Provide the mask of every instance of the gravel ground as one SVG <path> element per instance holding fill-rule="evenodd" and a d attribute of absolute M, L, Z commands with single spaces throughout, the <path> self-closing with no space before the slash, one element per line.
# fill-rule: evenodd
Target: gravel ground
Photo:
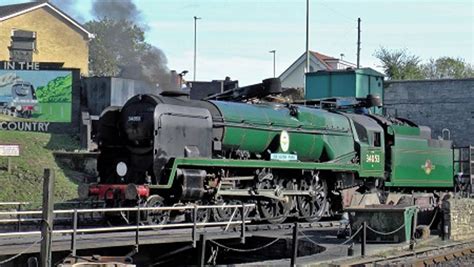
<path fill-rule="evenodd" d="M 468 266 L 474 266 L 474 254 L 472 254 L 465 257 L 457 258 L 451 261 L 443 263 L 441 263 L 438 265 L 435 266 L 441 267 Z"/>

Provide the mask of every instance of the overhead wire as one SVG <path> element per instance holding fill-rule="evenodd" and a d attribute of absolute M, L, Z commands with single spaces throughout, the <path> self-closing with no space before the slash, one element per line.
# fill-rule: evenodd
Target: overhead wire
<path fill-rule="evenodd" d="M 336 10 L 330 6 L 326 4 L 324 0 L 321 0 L 320 3 L 321 5 L 322 3 L 322 6 L 326 7 L 326 8 L 334 13 L 339 15 L 346 20 L 349 21 L 353 22 L 354 20 L 354 18 L 352 18 L 345 14 L 341 12 Z"/>

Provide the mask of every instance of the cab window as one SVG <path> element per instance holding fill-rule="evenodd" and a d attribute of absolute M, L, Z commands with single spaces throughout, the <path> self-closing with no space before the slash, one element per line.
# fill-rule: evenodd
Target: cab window
<path fill-rule="evenodd" d="M 354 121 L 354 125 L 360 142 L 368 143 L 368 134 L 366 128 L 364 127 L 360 124 Z"/>
<path fill-rule="evenodd" d="M 380 147 L 381 145 L 381 133 L 379 132 L 374 132 L 374 146 L 376 147 Z"/>

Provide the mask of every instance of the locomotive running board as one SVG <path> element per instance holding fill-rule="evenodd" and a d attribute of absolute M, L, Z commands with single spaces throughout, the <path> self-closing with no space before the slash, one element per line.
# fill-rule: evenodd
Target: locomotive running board
<path fill-rule="evenodd" d="M 350 163 L 346 164 L 329 162 L 325 163 L 301 162 L 295 161 L 276 161 L 254 160 L 244 160 L 222 159 L 198 158 L 175 158 L 167 182 L 164 178 L 164 183 L 156 185 L 149 185 L 149 189 L 167 189 L 171 188 L 177 173 L 177 169 L 182 168 L 186 168 L 195 169 L 211 167 L 232 168 L 247 168 L 258 169 L 267 168 L 276 169 L 311 170 L 327 170 L 337 172 L 358 172 L 360 168 L 359 164 Z"/>

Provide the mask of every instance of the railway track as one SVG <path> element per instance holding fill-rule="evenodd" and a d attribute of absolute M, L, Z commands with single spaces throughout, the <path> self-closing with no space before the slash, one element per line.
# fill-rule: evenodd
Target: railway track
<path fill-rule="evenodd" d="M 453 264 L 452 266 L 460 266 L 455 263 L 467 263 L 466 260 L 471 262 L 465 266 L 474 266 L 474 243 L 470 247 L 458 248 L 452 247 L 441 249 L 433 249 L 416 252 L 415 251 L 415 255 L 400 258 L 386 261 L 377 262 L 374 266 L 401 266 L 399 265 L 408 266 L 420 267 L 429 266 L 437 266 L 442 265 L 447 266 L 451 266 L 451 262 Z"/>
<path fill-rule="evenodd" d="M 471 240 L 466 242 L 427 247 L 423 248 L 415 249 L 411 251 L 398 252 L 391 253 L 391 256 L 373 256 L 365 258 L 361 258 L 337 262 L 333 262 L 331 266 L 373 266 L 377 267 L 388 266 L 407 266 L 417 267 L 440 266 L 474 266 L 474 241 Z"/>

